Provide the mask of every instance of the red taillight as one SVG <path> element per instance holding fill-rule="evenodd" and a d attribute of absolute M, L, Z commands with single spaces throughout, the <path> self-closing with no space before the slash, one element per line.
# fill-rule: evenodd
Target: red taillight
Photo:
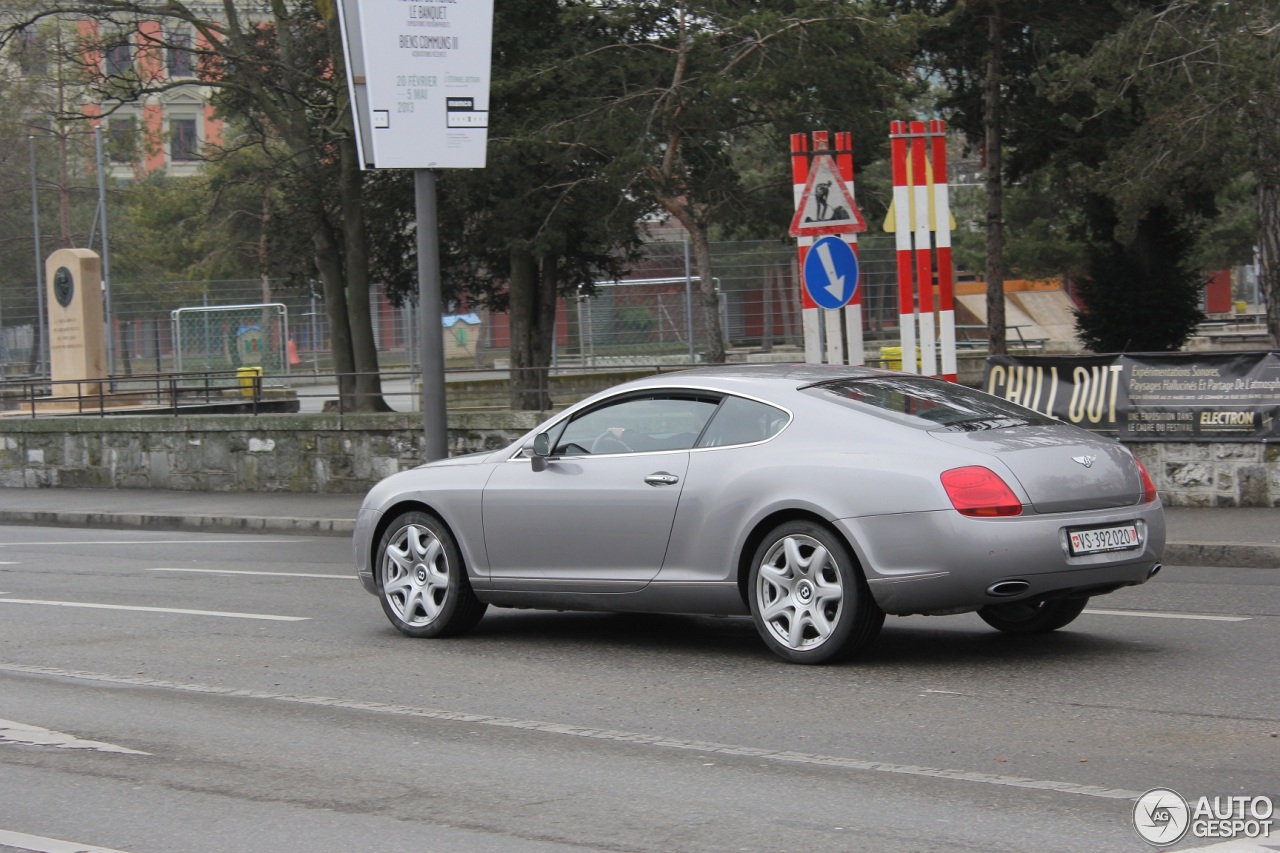
<path fill-rule="evenodd" d="M 1143 463 L 1135 458 L 1134 460 L 1137 465 L 1140 475 L 1143 488 L 1143 495 L 1140 503 L 1149 503 L 1157 500 L 1157 489 L 1148 471 Z"/>
<path fill-rule="evenodd" d="M 941 482 L 955 508 L 963 515 L 977 517 L 1015 516 L 1021 513 L 1021 504 L 1009 486 L 994 472 L 982 466 L 970 466 L 948 470 L 942 473 Z"/>

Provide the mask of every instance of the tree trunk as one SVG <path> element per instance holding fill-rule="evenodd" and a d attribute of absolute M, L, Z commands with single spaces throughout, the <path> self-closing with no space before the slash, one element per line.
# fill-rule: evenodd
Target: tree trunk
<path fill-rule="evenodd" d="M 69 164 L 69 133 L 64 121 L 58 118 L 53 125 L 58 141 L 59 156 L 58 161 L 58 180 L 60 248 L 70 248 L 74 246 L 71 223 L 71 210 Z M 57 100 L 57 115 L 62 116 L 66 114 L 67 105 L 66 81 L 63 76 L 63 63 L 59 59 L 57 66 L 56 96 Z M 62 25 L 56 27 L 57 49 L 57 57 L 63 57 Z"/>
<path fill-rule="evenodd" d="M 393 411 L 383 398 L 370 300 L 370 285 L 362 197 L 363 176 L 359 169 L 354 141 L 348 137 L 339 142 L 341 210 L 344 250 L 347 310 L 355 378 L 356 397 L 351 408 L 357 411 Z"/>
<path fill-rule="evenodd" d="M 1280 350 L 1280 183 L 1268 179 L 1271 175 L 1265 175 L 1258 182 L 1259 239 L 1259 290 L 1265 303 L 1269 346 L 1273 350 Z"/>
<path fill-rule="evenodd" d="M 724 363 L 726 359 L 723 330 L 720 322 L 719 299 L 713 274 L 708 229 L 700 215 L 684 197 L 656 194 L 656 199 L 666 211 L 678 220 L 689 235 L 693 248 L 694 261 L 700 280 L 699 317 L 702 330 L 706 337 L 704 353 L 704 360 L 710 363 Z M 693 330 L 689 333 L 696 340 Z"/>
<path fill-rule="evenodd" d="M 509 285 L 510 358 L 511 362 L 511 407 L 516 410 L 546 411 L 552 405 L 547 386 L 549 372 L 550 350 L 548 332 L 554 321 L 555 282 L 545 280 L 544 275 L 549 264 L 554 274 L 554 262 L 544 262 L 541 266 L 531 252 L 524 248 L 512 248 L 511 253 L 511 271 Z M 548 322 L 546 315 L 547 290 L 550 290 L 550 317 Z"/>
<path fill-rule="evenodd" d="M 337 376 L 341 404 L 344 411 L 351 409 L 355 402 L 356 387 L 354 379 L 355 365 L 352 355 L 351 339 L 341 257 L 332 230 L 327 222 L 322 221 L 312 235 L 317 267 L 321 279 L 326 313 L 329 325 L 331 355 L 334 371 Z"/>
<path fill-rule="evenodd" d="M 705 360 L 709 363 L 720 364 L 726 362 L 726 354 L 723 331 L 720 320 L 719 299 L 713 274 L 709 240 L 706 227 L 699 222 L 691 232 L 695 261 L 700 278 L 700 303 L 702 327 L 706 334 L 705 349 Z"/>
<path fill-rule="evenodd" d="M 1001 149 L 1002 122 L 1000 93 L 1001 61 L 1001 29 L 1000 0 L 991 0 L 988 27 L 988 61 L 984 95 L 986 230 L 986 300 L 989 341 L 988 352 L 994 355 L 1007 353 L 1004 283 L 1003 248 L 1003 199 Z"/>
<path fill-rule="evenodd" d="M 535 338 L 535 364 L 543 370 L 542 388 L 548 389 L 549 370 L 554 356 L 556 312 L 560 286 L 558 260 L 556 255 L 548 255 L 543 258 L 541 265 L 540 285 L 537 295 L 537 322 Z M 544 401 L 544 409 L 549 408 L 552 402 L 548 393 Z"/>
<path fill-rule="evenodd" d="M 1257 241 L 1259 294 L 1264 304 L 1270 350 L 1280 350 L 1280 98 L 1273 98 L 1266 113 L 1268 118 L 1261 123 L 1262 131 L 1257 134 L 1258 156 L 1257 185 L 1258 236 Z"/>

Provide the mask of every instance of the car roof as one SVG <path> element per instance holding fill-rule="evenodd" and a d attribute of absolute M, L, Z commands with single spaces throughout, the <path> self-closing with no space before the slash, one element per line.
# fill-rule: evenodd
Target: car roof
<path fill-rule="evenodd" d="M 634 389 L 649 387 L 665 387 L 687 385 L 729 391 L 794 389 L 817 383 L 847 378 L 856 379 L 896 375 L 891 371 L 854 366 L 804 363 L 771 364 L 732 364 L 708 366 L 661 374 L 632 381 L 626 387 Z"/>

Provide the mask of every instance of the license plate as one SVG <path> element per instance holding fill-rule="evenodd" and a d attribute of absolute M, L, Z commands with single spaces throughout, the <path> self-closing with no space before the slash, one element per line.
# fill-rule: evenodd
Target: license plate
<path fill-rule="evenodd" d="M 1118 526 L 1101 528 L 1068 530 L 1068 537 L 1070 551 L 1073 556 L 1087 554 L 1140 548 L 1142 544 L 1135 524 L 1127 524 Z"/>

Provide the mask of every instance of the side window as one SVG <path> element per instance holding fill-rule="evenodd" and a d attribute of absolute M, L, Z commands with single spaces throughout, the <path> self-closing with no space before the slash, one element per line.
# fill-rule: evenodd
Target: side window
<path fill-rule="evenodd" d="M 170 45 L 167 52 L 167 68 L 170 79 L 189 78 L 194 76 L 194 55 L 191 49 L 192 39 L 190 33 L 182 32 L 172 32 L 169 38 Z"/>
<path fill-rule="evenodd" d="M 170 160 L 175 163 L 195 161 L 198 157 L 197 122 L 195 118 L 170 118 Z"/>
<path fill-rule="evenodd" d="M 789 422 L 789 417 L 785 411 L 763 403 L 738 397 L 727 397 L 699 442 L 697 447 L 721 447 L 762 441 L 775 435 Z"/>
<path fill-rule="evenodd" d="M 560 456 L 645 452 L 690 449 L 708 420 L 716 410 L 717 400 L 703 396 L 659 397 L 632 398 L 586 412 L 568 423 L 556 441 L 552 454 Z"/>
<path fill-rule="evenodd" d="M 128 36 L 122 33 L 117 40 L 107 46 L 105 52 L 105 71 L 108 76 L 124 75 L 133 69 L 133 49 Z"/>

